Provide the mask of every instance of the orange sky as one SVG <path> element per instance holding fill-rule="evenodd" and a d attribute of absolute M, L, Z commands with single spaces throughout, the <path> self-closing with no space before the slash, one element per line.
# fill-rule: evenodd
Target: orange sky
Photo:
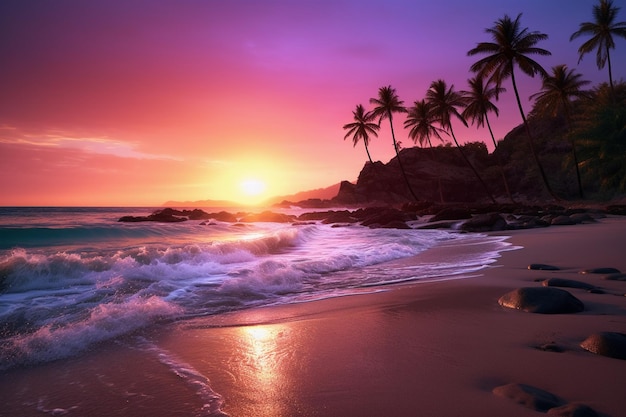
<path fill-rule="evenodd" d="M 400 1 L 381 2 L 348 0 L 308 1 L 193 1 L 10 0 L 0 3 L 0 195 L 0 205 L 159 205 L 168 200 L 230 200 L 253 203 L 263 198 L 329 186 L 343 180 L 355 181 L 367 157 L 361 144 L 354 150 L 351 141 L 344 141 L 342 125 L 351 121 L 353 108 L 360 103 L 367 107 L 380 86 L 391 84 L 408 106 L 422 98 L 429 84 L 440 77 L 464 90 L 472 61 L 465 53 L 478 42 L 488 40 L 483 30 L 506 13 L 514 16 L 523 11 L 522 25 L 550 34 L 550 40 L 539 46 L 553 51 L 552 57 L 538 59 L 546 68 L 565 62 L 594 82 L 606 81 L 606 72 L 595 69 L 595 56 L 587 56 L 577 67 L 577 43 L 568 40 L 581 21 L 590 20 L 593 1 L 529 0 L 513 7 L 498 0 L 430 2 Z M 492 123 L 498 139 L 520 122 L 511 92 L 500 98 L 501 117 Z M 370 149 L 373 159 L 387 162 L 394 154 L 386 121 L 378 138 L 374 138 Z M 613 68 L 616 80 L 624 76 L 626 43 L 618 39 Z M 486 132 L 472 128 L 455 129 L 461 141 L 486 139 Z M 262 194 L 246 195 L 240 184 L 248 179 L 266 183 Z M 522 78 L 523 97 L 535 93 L 540 81 Z M 411 144 L 399 120 L 397 138 L 406 146 Z"/>

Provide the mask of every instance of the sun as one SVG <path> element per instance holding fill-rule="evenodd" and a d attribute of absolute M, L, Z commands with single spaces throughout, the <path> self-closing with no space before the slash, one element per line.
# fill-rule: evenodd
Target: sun
<path fill-rule="evenodd" d="M 266 185 L 263 181 L 256 179 L 246 179 L 241 181 L 239 185 L 242 193 L 248 196 L 257 196 L 263 193 L 266 189 Z"/>

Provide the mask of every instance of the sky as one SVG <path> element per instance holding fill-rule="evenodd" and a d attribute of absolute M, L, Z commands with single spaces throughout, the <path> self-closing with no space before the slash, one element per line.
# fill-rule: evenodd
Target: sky
<path fill-rule="evenodd" d="M 581 22 L 592 20 L 593 0 L 473 0 L 424 1 L 418 0 L 84 0 L 1 0 L 0 11 L 0 206 L 158 206 L 166 201 L 225 200 L 252 204 L 269 197 L 330 186 L 344 180 L 355 181 L 367 158 L 364 147 L 344 138 L 343 125 L 352 121 L 352 112 L 358 103 L 371 110 L 369 102 L 382 86 L 391 85 L 407 106 L 424 97 L 430 83 L 441 78 L 459 90 L 467 89 L 470 65 L 480 57 L 467 57 L 467 51 L 490 39 L 484 30 L 506 14 L 515 17 L 521 12 L 522 27 L 548 34 L 549 39 L 536 45 L 552 52 L 552 56 L 536 58 L 545 69 L 565 63 L 594 84 L 608 80 L 608 70 L 597 70 L 594 54 L 586 55 L 579 65 L 577 49 L 586 38 L 568 41 Z M 507 92 L 499 99 L 500 118 L 491 118 L 497 140 L 521 122 L 510 83 L 504 83 Z M 384 120 L 378 138 L 372 138 L 370 149 L 373 159 L 388 162 L 394 155 L 388 123 Z M 626 66 L 626 40 L 618 39 L 612 55 L 614 79 L 623 78 Z M 460 142 L 489 140 L 488 132 L 474 127 L 454 126 Z M 526 98 L 540 89 L 540 79 L 519 75 L 521 97 Z M 394 121 L 398 140 L 405 146 L 413 146 L 399 116 Z M 614 0 L 621 9 L 618 20 L 626 20 L 626 1 Z"/>

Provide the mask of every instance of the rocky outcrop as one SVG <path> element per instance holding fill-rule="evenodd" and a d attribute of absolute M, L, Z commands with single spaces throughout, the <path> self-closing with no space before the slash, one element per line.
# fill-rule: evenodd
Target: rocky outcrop
<path fill-rule="evenodd" d="M 558 314 L 577 313 L 584 310 L 584 304 L 578 299 L 568 292 L 562 289 L 547 287 L 527 287 L 514 290 L 502 296 L 498 301 L 501 306 L 532 313 L 549 314 Z"/>
<path fill-rule="evenodd" d="M 615 332 L 601 332 L 592 335 L 585 339 L 580 345 L 584 349 L 596 354 L 614 358 L 626 360 L 626 334 Z"/>

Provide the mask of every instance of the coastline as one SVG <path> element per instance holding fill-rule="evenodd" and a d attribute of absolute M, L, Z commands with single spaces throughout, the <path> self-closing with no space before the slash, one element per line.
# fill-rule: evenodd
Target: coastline
<path fill-rule="evenodd" d="M 221 352 L 227 358 L 213 358 L 224 366 L 204 368 L 213 388 L 224 397 L 223 411 L 233 416 L 274 416 L 278 415 L 329 416 L 361 415 L 428 416 L 485 415 L 530 416 L 537 412 L 490 392 L 497 386 L 510 383 L 523 383 L 551 392 L 569 403 L 583 403 L 603 416 L 619 417 L 626 405 L 622 390 L 626 383 L 626 361 L 596 355 L 582 349 L 578 344 L 592 333 L 603 331 L 626 332 L 626 298 L 608 294 L 595 294 L 572 288 L 566 289 L 585 303 L 585 311 L 577 314 L 533 314 L 504 308 L 497 304 L 500 296 L 518 287 L 541 286 L 534 280 L 559 277 L 588 282 L 611 291 L 626 293 L 626 282 L 604 280 L 600 275 L 578 273 L 586 268 L 611 267 L 626 271 L 622 248 L 626 246 L 626 218 L 607 218 L 592 224 L 492 233 L 510 236 L 509 242 L 523 249 L 503 252 L 497 262 L 480 272 L 479 277 L 398 286 L 379 293 L 336 298 L 298 305 L 262 308 L 184 324 L 163 341 L 163 346 L 192 364 L 206 352 Z M 527 268 L 530 263 L 545 263 L 562 267 L 561 271 L 534 271 Z M 560 353 L 541 350 L 536 347 L 553 342 L 564 349 Z"/>
<path fill-rule="evenodd" d="M 231 416 L 433 416 L 484 415 L 531 416 L 538 412 L 491 393 L 496 386 L 516 382 L 530 385 L 553 393 L 569 403 L 584 403 L 602 416 L 619 417 L 626 405 L 622 390 L 626 383 L 626 361 L 585 352 L 578 344 L 592 333 L 603 331 L 626 332 L 626 297 L 591 293 L 581 289 L 565 288 L 585 304 L 585 311 L 575 314 L 535 314 L 502 308 L 497 299 L 514 288 L 542 285 L 535 280 L 556 277 L 588 282 L 612 292 L 626 293 L 626 282 L 603 280 L 601 275 L 577 273 L 586 268 L 611 267 L 626 271 L 623 249 L 626 245 L 626 218 L 608 217 L 596 223 L 488 233 L 495 236 L 510 236 L 509 243 L 522 249 L 502 252 L 498 261 L 468 278 L 388 286 L 382 291 L 297 304 L 260 308 L 178 322 L 130 336 L 125 340 L 108 342 L 80 356 L 35 367 L 8 371 L 0 379 L 0 387 L 8 398 L 0 415 L 23 415 L 28 408 L 33 414 L 109 416 L 114 415 L 158 416 L 219 415 L 219 409 Z M 533 262 L 561 266 L 561 271 L 531 271 L 526 267 Z M 428 254 L 436 258 L 454 255 L 454 247 L 443 246 L 431 249 Z M 536 347 L 551 343 L 560 346 L 564 352 L 545 351 Z M 137 338 L 151 341 L 147 349 L 137 349 Z M 410 264 L 411 258 L 399 262 Z"/>

